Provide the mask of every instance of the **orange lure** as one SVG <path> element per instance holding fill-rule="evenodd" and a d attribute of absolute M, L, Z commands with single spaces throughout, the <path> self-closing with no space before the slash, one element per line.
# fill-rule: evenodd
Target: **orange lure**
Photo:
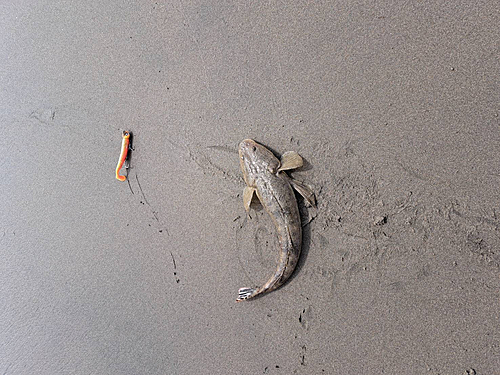
<path fill-rule="evenodd" d="M 122 143 L 120 156 L 116 169 L 116 178 L 120 181 L 125 181 L 127 177 L 119 174 L 120 170 L 122 167 L 124 163 L 127 158 L 129 148 L 130 136 L 130 132 L 126 131 L 123 131 L 122 138 Z"/>

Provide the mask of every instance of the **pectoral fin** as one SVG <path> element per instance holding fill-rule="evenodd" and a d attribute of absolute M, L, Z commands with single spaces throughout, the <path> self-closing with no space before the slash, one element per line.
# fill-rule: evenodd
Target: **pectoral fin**
<path fill-rule="evenodd" d="M 282 171 L 286 170 L 295 169 L 303 166 L 303 160 L 302 158 L 297 152 L 293 151 L 289 151 L 284 153 L 281 157 L 281 163 L 280 167 L 277 171 Z"/>
<path fill-rule="evenodd" d="M 247 212 L 249 211 L 251 202 L 253 197 L 254 191 L 255 193 L 255 188 L 251 188 L 253 187 L 246 186 L 244 189 L 243 195 L 243 199 L 244 207 Z"/>
<path fill-rule="evenodd" d="M 290 177 L 289 176 L 289 181 L 291 185 L 312 207 L 316 207 L 316 201 L 314 193 L 310 187 Z"/>

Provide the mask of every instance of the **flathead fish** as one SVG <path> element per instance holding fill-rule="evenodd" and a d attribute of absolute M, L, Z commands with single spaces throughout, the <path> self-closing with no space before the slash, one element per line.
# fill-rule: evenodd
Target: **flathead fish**
<path fill-rule="evenodd" d="M 303 166 L 303 161 L 299 154 L 293 151 L 286 152 L 282 155 L 281 160 L 277 159 L 273 153 L 265 147 L 250 139 L 245 139 L 239 145 L 240 164 L 246 185 L 243 195 L 245 211 L 249 211 L 254 192 L 261 203 L 270 216 L 275 225 L 279 244 L 279 259 L 275 273 L 263 286 L 255 288 L 240 288 L 237 302 L 252 298 L 267 292 L 274 290 L 283 285 L 293 272 L 300 256 L 302 241 L 302 226 L 296 198 L 292 187 L 300 193 L 310 205 L 315 206 L 315 196 L 309 187 L 289 177 L 285 171 Z"/>

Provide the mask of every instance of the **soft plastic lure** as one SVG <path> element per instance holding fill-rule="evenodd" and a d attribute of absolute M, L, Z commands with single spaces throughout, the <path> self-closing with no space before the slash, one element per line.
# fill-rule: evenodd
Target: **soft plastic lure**
<path fill-rule="evenodd" d="M 128 131 L 123 131 L 122 136 L 122 143 L 120 156 L 116 169 L 116 178 L 120 181 L 125 181 L 127 177 L 119 174 L 120 170 L 125 162 L 127 158 L 129 148 L 130 136 L 130 132 Z"/>

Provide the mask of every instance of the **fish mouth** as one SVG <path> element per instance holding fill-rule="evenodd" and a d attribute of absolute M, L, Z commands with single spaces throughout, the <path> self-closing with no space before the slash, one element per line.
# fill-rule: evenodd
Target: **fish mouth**
<path fill-rule="evenodd" d="M 242 141 L 241 141 L 239 145 L 239 154 L 240 158 L 242 158 L 250 155 L 251 151 L 255 152 L 258 145 L 254 140 L 250 139 L 246 139 Z"/>
<path fill-rule="evenodd" d="M 239 146 L 239 150 L 247 149 L 252 147 L 256 147 L 257 143 L 254 140 L 250 139 L 244 139 L 244 140 L 240 142 Z"/>
<path fill-rule="evenodd" d="M 249 175 L 251 171 L 254 157 L 253 159 L 254 154 L 253 150 L 256 150 L 257 143 L 251 139 L 246 139 L 241 141 L 238 148 L 239 155 L 240 161 L 240 167 L 246 184 L 250 186 L 249 182 Z"/>

